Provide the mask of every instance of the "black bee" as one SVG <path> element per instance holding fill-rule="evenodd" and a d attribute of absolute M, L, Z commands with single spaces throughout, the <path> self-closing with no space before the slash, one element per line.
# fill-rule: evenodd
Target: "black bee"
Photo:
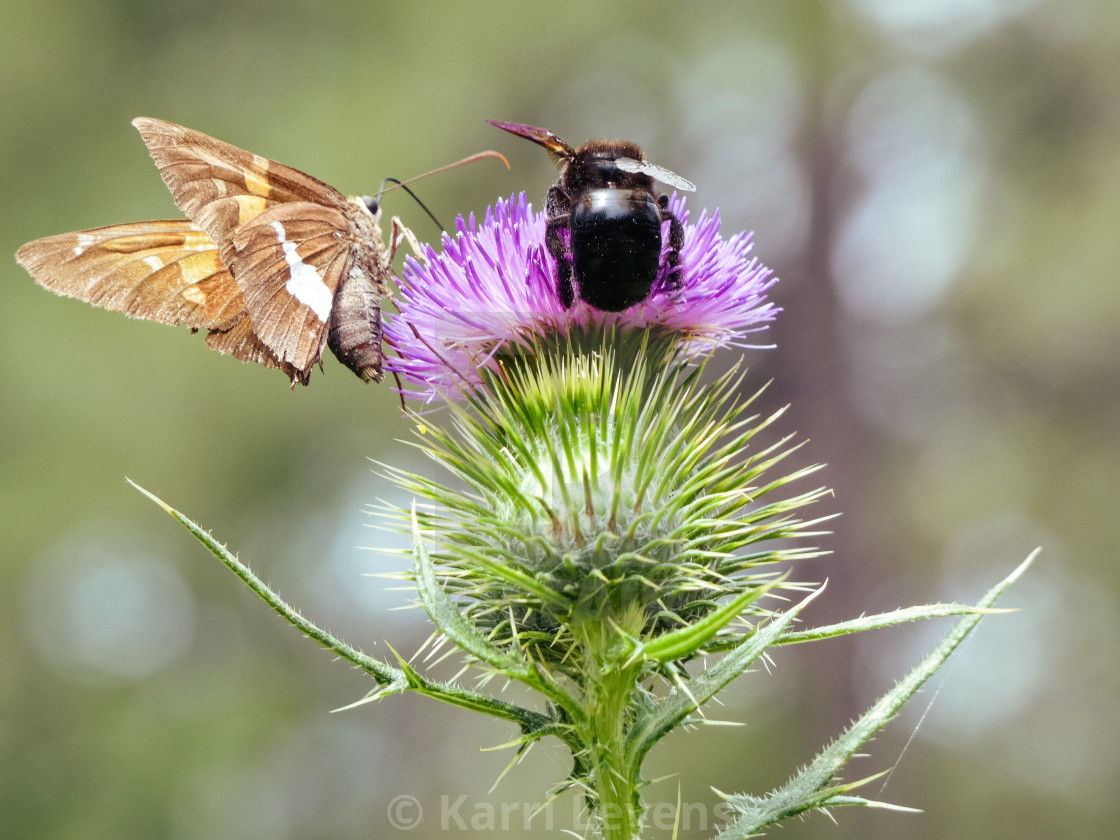
<path fill-rule="evenodd" d="M 558 267 L 558 294 L 565 308 L 572 307 L 577 289 L 580 298 L 595 309 L 618 312 L 648 298 L 659 271 L 662 221 L 670 220 L 668 261 L 673 284 L 683 241 L 683 224 L 668 210 L 668 196 L 655 191 L 654 180 L 681 190 L 694 191 L 695 185 L 669 170 L 647 163 L 639 146 L 623 140 L 592 140 L 574 149 L 549 130 L 527 125 L 490 121 L 492 125 L 540 144 L 563 170 L 557 182 L 549 189 L 546 199 L 546 244 Z"/>

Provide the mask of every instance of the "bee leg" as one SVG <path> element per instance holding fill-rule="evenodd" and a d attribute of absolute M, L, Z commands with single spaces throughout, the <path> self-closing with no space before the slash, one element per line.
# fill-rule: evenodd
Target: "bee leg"
<path fill-rule="evenodd" d="M 661 221 L 670 220 L 668 264 L 669 268 L 668 283 L 671 288 L 679 288 L 680 283 L 679 270 L 680 251 L 683 246 L 684 234 L 683 224 L 668 208 L 668 195 L 661 195 L 658 202 L 661 209 Z"/>
<path fill-rule="evenodd" d="M 557 263 L 558 271 L 557 292 L 562 304 L 565 309 L 569 309 L 573 306 L 574 300 L 574 290 L 572 282 L 572 268 L 570 260 L 566 258 L 560 258 Z"/>
<path fill-rule="evenodd" d="M 565 208 L 569 205 L 567 197 L 557 185 L 549 189 L 546 199 L 546 245 L 551 256 L 557 261 L 557 293 L 565 309 L 571 309 L 575 297 L 572 279 L 573 271 L 571 258 L 568 254 L 564 233 L 569 230 L 569 215 Z"/>

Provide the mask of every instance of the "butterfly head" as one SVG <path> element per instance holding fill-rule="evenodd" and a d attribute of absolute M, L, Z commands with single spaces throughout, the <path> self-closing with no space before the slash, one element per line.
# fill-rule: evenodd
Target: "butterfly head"
<path fill-rule="evenodd" d="M 380 215 L 380 195 L 372 195 L 368 196 L 358 196 L 355 201 L 365 207 L 375 220 L 378 220 Z"/>

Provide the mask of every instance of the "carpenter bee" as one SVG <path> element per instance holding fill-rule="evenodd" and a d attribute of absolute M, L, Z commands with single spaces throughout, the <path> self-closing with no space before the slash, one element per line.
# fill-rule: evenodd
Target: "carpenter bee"
<path fill-rule="evenodd" d="M 648 298 L 659 271 L 662 222 L 670 221 L 668 262 L 670 283 L 675 284 L 683 235 L 683 224 L 668 208 L 668 196 L 657 192 L 654 181 L 685 191 L 694 191 L 695 185 L 675 173 L 647 162 L 637 144 L 620 140 L 592 140 L 575 149 L 549 130 L 527 125 L 489 121 L 493 125 L 543 146 L 563 171 L 546 196 L 546 245 L 557 264 L 557 293 L 566 309 L 573 305 L 576 293 L 587 304 L 602 311 L 621 311 Z"/>

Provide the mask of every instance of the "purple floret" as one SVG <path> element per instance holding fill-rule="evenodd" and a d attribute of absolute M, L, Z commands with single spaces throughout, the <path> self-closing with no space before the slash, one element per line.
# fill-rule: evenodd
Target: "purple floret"
<path fill-rule="evenodd" d="M 703 354 L 723 345 L 743 345 L 743 335 L 765 329 L 779 311 L 765 296 L 777 278 L 752 255 L 752 233 L 740 233 L 726 240 L 719 236 L 719 214 L 703 212 L 695 223 L 690 223 L 684 197 L 672 196 L 669 209 L 684 223 L 684 243 L 680 255 L 679 281 L 674 288 L 668 276 L 667 243 L 661 255 L 661 271 L 648 299 L 621 312 L 602 312 L 577 299 L 572 309 L 565 309 L 557 296 L 555 263 L 545 247 L 545 213 L 535 213 L 523 194 L 489 207 L 484 221 L 456 219 L 454 238 L 444 233 L 441 252 L 424 245 L 423 262 L 408 257 L 396 301 L 400 314 L 386 317 L 385 339 L 398 356 L 386 359 L 386 367 L 416 388 L 410 394 L 429 401 L 438 394 L 450 399 L 482 383 L 479 369 L 492 364 L 496 352 L 510 345 L 531 346 L 537 338 L 605 325 L 641 330 L 654 324 L 678 333 L 686 353 Z M 668 221 L 661 240 L 668 243 Z"/>

